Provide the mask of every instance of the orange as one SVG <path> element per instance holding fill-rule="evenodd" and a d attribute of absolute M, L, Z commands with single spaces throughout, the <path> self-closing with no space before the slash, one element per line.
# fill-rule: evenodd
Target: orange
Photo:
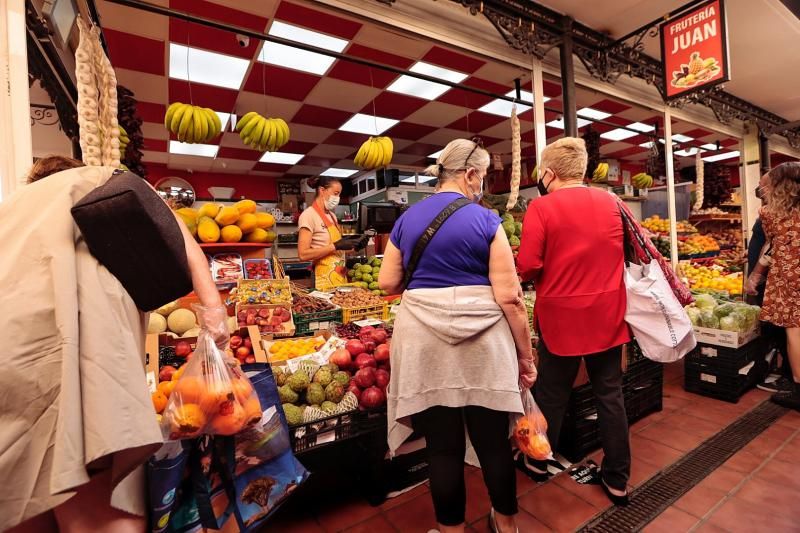
<path fill-rule="evenodd" d="M 210 434 L 225 435 L 233 435 L 242 430 L 245 424 L 245 410 L 237 401 L 231 401 L 221 408 L 211 421 L 208 430 Z"/>
<path fill-rule="evenodd" d="M 161 391 L 157 390 L 151 394 L 152 402 L 156 412 L 159 414 L 163 412 L 166 407 L 168 400 L 167 396 Z"/>
<path fill-rule="evenodd" d="M 245 402 L 253 393 L 253 389 L 250 383 L 245 379 L 232 379 L 231 382 L 233 391 L 236 398 L 241 402 Z"/>
<path fill-rule="evenodd" d="M 185 376 L 178 381 L 173 392 L 177 394 L 181 403 L 200 404 L 206 391 L 206 384 L 202 379 L 192 376 Z"/>
<path fill-rule="evenodd" d="M 171 423 L 172 433 L 181 438 L 187 438 L 199 435 L 201 431 L 206 424 L 206 415 L 198 404 L 187 403 L 179 406 L 175 406 L 168 415 Z"/>
<path fill-rule="evenodd" d="M 179 368 L 176 372 L 174 372 L 171 378 L 172 381 L 177 381 L 183 374 L 185 369 L 185 365 Z"/>
<path fill-rule="evenodd" d="M 246 424 L 249 425 L 256 423 L 261 420 L 263 413 L 260 402 L 257 396 L 254 395 L 247 399 L 244 404 L 244 408 Z"/>
<path fill-rule="evenodd" d="M 546 436 L 545 435 L 536 433 L 536 434 L 531 435 L 530 442 L 530 456 L 538 460 L 544 460 L 548 459 L 551 453 L 551 448 Z"/>
<path fill-rule="evenodd" d="M 162 381 L 157 385 L 157 390 L 161 392 L 168 398 L 169 398 L 177 383 L 173 381 Z"/>

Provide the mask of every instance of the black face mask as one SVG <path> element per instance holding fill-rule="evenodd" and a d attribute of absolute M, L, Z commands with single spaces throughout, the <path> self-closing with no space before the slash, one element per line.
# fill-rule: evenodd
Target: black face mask
<path fill-rule="evenodd" d="M 548 190 L 548 186 L 545 186 L 543 182 L 543 178 L 537 182 L 537 189 L 539 192 L 541 196 L 547 195 L 549 191 Z M 552 183 L 552 179 L 550 183 L 551 185 Z"/>
<path fill-rule="evenodd" d="M 757 199 L 763 199 L 763 192 L 761 187 L 759 185 L 755 190 L 755 195 Z"/>

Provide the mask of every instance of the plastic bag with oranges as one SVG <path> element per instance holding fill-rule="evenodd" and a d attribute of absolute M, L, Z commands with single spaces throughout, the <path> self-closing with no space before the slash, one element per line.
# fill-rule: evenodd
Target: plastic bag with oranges
<path fill-rule="evenodd" d="M 529 388 L 522 391 L 522 402 L 525 415 L 517 419 L 514 425 L 513 435 L 516 446 L 527 456 L 536 460 L 546 460 L 553 459 L 551 447 L 547 435 L 547 421 L 535 402 Z"/>
<path fill-rule="evenodd" d="M 215 435 L 234 435 L 261 420 L 262 410 L 260 402 L 251 382 L 241 369 L 237 360 L 225 357 L 223 353 L 217 346 L 210 330 L 201 318 L 201 329 L 193 356 L 181 369 L 182 374 L 176 381 L 161 419 L 162 432 L 167 439 L 174 440 L 193 438 L 204 434 Z"/>

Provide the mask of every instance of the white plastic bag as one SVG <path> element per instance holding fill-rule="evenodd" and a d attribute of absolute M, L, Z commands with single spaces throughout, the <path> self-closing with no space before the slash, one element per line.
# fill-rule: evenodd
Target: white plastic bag
<path fill-rule="evenodd" d="M 667 363 L 679 360 L 697 345 L 691 320 L 675 296 L 658 263 L 654 260 L 646 265 L 626 264 L 624 279 L 627 291 L 627 304 L 625 318 L 645 356 L 656 362 Z"/>

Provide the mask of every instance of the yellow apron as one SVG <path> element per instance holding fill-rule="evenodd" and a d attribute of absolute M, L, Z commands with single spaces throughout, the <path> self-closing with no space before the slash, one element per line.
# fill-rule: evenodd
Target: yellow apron
<path fill-rule="evenodd" d="M 324 291 L 347 283 L 346 274 L 346 266 L 344 252 L 337 251 L 317 261 L 314 266 L 315 282 L 315 289 Z M 334 216 L 332 224 L 330 221 L 331 217 L 320 208 L 315 201 L 313 207 L 320 216 L 324 225 L 330 236 L 332 244 L 343 238 Z"/>

